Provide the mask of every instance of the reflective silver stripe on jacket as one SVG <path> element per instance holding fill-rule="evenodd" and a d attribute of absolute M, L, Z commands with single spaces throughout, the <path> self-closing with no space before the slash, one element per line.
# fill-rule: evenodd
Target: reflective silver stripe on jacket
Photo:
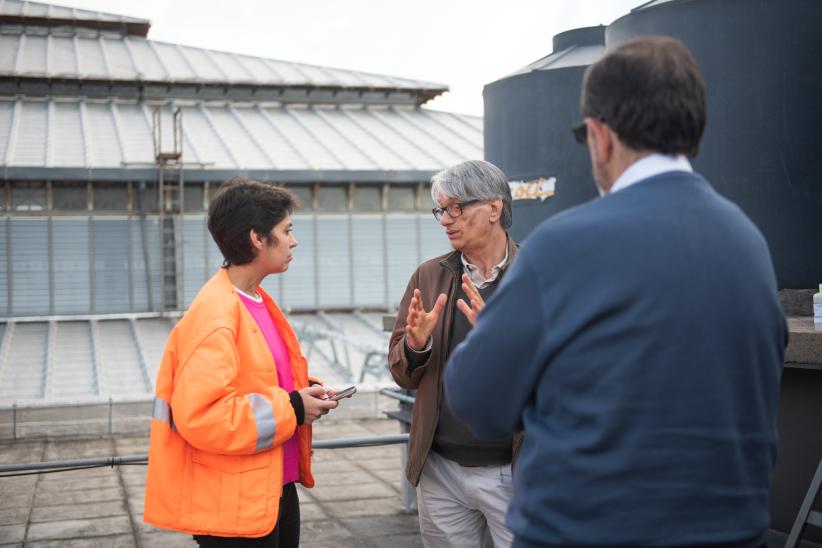
<path fill-rule="evenodd" d="M 264 395 L 257 393 L 249 393 L 248 396 L 255 418 L 257 433 L 256 451 L 260 451 L 266 449 L 270 449 L 273 443 L 275 432 L 275 426 L 273 410 L 271 403 Z"/>
<path fill-rule="evenodd" d="M 154 397 L 153 418 L 157 419 L 170 425 L 171 429 L 175 429 L 172 417 L 170 405 L 164 400 L 158 397 Z"/>

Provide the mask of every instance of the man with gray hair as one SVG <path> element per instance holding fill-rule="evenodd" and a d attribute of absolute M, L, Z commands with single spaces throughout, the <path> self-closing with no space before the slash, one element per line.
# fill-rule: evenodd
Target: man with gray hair
<path fill-rule="evenodd" d="M 432 179 L 433 215 L 445 231 L 454 251 L 422 263 L 412 275 L 400 305 L 389 348 L 389 367 L 394 380 L 404 388 L 417 390 L 410 431 L 407 479 L 417 487 L 421 536 L 426 547 L 480 547 L 487 530 L 496 547 L 509 547 L 514 537 L 505 524 L 505 515 L 512 491 L 511 464 L 518 435 L 480 441 L 453 413 L 442 391 L 443 370 L 449 354 L 465 338 L 484 304 L 494 291 L 517 252 L 517 246 L 506 233 L 512 222 L 512 197 L 506 177 L 496 166 L 484 161 L 467 161 L 436 174 Z"/>

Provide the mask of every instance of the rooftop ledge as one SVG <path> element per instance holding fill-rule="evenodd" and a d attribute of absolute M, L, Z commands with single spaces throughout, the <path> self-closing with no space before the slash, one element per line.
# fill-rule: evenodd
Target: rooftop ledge
<path fill-rule="evenodd" d="M 807 316 L 787 318 L 790 339 L 785 354 L 785 367 L 822 370 L 822 330 L 815 330 L 814 326 L 813 317 Z"/>

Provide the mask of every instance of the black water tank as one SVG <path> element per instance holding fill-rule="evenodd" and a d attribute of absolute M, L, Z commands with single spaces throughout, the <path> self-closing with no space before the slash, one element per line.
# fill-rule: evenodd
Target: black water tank
<path fill-rule="evenodd" d="M 775 264 L 780 288 L 815 288 L 822 280 L 822 115 L 822 3 L 818 0 L 659 0 L 642 5 L 611 24 L 606 31 L 606 46 L 611 48 L 639 35 L 658 34 L 676 37 L 688 45 L 700 66 L 706 83 L 708 116 L 706 129 L 694 167 L 708 179 L 719 192 L 740 206 L 758 226 L 768 241 Z"/>
<path fill-rule="evenodd" d="M 582 77 L 587 66 L 599 59 L 604 51 L 604 26 L 572 30 L 556 35 L 553 40 L 553 53 L 502 79 L 486 85 L 484 89 L 484 124 L 485 158 L 502 169 L 511 181 L 537 181 L 541 178 L 545 179 L 544 189 L 551 186 L 551 178 L 555 178 L 553 197 L 542 199 L 519 199 L 514 201 L 514 221 L 511 233 L 519 242 L 541 221 L 557 212 L 597 196 L 586 148 L 573 140 L 569 127 L 580 120 L 579 100 Z"/>

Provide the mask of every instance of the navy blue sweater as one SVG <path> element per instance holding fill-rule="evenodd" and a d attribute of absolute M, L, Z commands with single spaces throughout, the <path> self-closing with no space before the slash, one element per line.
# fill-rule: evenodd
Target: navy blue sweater
<path fill-rule="evenodd" d="M 654 176 L 620 191 L 582 205 L 546 221 L 527 239 L 512 267 L 466 340 L 456 349 L 445 370 L 445 390 L 455 413 L 481 437 L 497 438 L 525 427 L 526 437 L 514 471 L 515 493 L 507 520 L 520 545 L 620 545 L 689 546 L 724 543 L 746 545 L 769 525 L 768 493 L 777 442 L 776 421 L 779 384 L 787 332 L 769 252 L 764 238 L 739 208 L 717 194 L 707 182 L 696 174 L 672 172 Z"/>

